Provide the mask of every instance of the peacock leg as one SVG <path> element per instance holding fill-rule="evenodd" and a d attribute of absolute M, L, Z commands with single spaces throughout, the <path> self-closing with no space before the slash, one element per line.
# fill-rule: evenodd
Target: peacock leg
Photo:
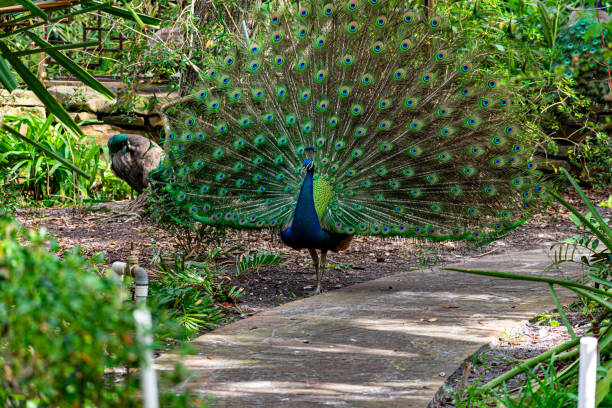
<path fill-rule="evenodd" d="M 327 263 L 326 258 L 327 254 L 327 250 L 322 250 L 321 253 L 320 267 L 323 269 L 326 269 L 326 265 Z"/>
<path fill-rule="evenodd" d="M 315 266 L 315 270 L 317 281 L 317 286 L 314 292 L 315 295 L 321 293 L 321 280 L 320 267 L 318 253 L 317 255 L 316 249 L 309 249 L 309 252 L 313 261 L 313 265 Z"/>

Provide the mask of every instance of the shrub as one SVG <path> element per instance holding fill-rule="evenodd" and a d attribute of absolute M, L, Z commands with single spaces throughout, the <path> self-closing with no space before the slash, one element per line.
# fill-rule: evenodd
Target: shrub
<path fill-rule="evenodd" d="M 6 168 L 4 174 L 0 174 L 14 189 L 18 189 L 27 199 L 44 200 L 51 204 L 68 200 L 78 202 L 82 199 L 99 200 L 125 198 L 129 192 L 129 187 L 111 173 L 107 146 L 102 147 L 96 144 L 92 137 L 78 135 L 60 123 L 54 123 L 55 118 L 51 115 L 45 119 L 31 115 L 26 116 L 4 116 L 3 123 L 14 129 L 22 129 L 25 137 L 35 144 L 29 143 L 9 132 L 0 129 L 0 166 Z M 57 157 L 75 165 L 89 176 L 89 180 L 76 174 L 60 162 Z M 40 147 L 52 152 L 56 157 L 47 154 Z M 105 159 L 101 159 L 101 148 L 105 154 Z"/>
<path fill-rule="evenodd" d="M 0 345 L 0 371 L 0 405 L 11 407 L 55 406 L 60 407 L 131 407 L 140 405 L 138 377 L 129 367 L 138 367 L 143 350 L 135 338 L 132 302 L 123 303 L 116 281 L 98 275 L 95 263 L 99 259 L 89 260 L 76 250 L 57 256 L 58 244 L 43 233 L 28 232 L 15 222 L 3 217 L 0 221 Z M 181 397 L 168 393 L 160 397 L 169 406 L 193 406 L 194 399 L 186 393 Z"/>

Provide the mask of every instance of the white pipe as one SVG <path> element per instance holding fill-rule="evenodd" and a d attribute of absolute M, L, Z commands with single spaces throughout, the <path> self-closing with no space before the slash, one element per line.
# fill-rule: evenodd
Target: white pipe
<path fill-rule="evenodd" d="M 143 268 L 138 266 L 134 268 L 135 284 L 135 293 L 136 301 L 140 303 L 146 304 L 148 293 L 148 276 L 147 272 Z"/>
<path fill-rule="evenodd" d="M 122 283 L 123 279 L 123 275 L 124 276 L 127 265 L 125 262 L 121 262 L 117 261 L 112 264 L 111 269 L 120 280 Z"/>
<path fill-rule="evenodd" d="M 597 338 L 593 337 L 581 337 L 580 342 L 579 378 L 578 408 L 595 408 L 596 377 L 596 371 L 598 363 Z"/>
<path fill-rule="evenodd" d="M 156 374 L 153 365 L 153 352 L 151 348 L 153 340 L 151 333 L 152 323 L 151 313 L 145 309 L 139 309 L 134 311 L 134 317 L 136 322 L 137 336 L 140 344 L 146 348 L 144 352 L 144 358 L 141 365 L 141 375 L 143 399 L 143 408 L 159 408 L 159 401 Z"/>

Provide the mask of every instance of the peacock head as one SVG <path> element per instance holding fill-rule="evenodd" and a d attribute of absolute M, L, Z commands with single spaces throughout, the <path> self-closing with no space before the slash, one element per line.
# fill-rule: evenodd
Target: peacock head
<path fill-rule="evenodd" d="M 314 172 L 315 167 L 314 160 L 310 158 L 308 158 L 304 161 L 303 166 L 303 171 L 309 172 Z"/>
<path fill-rule="evenodd" d="M 127 134 L 116 134 L 109 139 L 107 143 L 110 155 L 112 155 L 122 150 L 128 146 L 129 142 Z"/>
<path fill-rule="evenodd" d="M 303 169 L 308 172 L 314 172 L 315 167 L 314 158 L 313 160 L 314 154 L 317 150 L 313 147 L 309 147 L 305 149 L 305 153 L 307 157 L 303 164 Z"/>

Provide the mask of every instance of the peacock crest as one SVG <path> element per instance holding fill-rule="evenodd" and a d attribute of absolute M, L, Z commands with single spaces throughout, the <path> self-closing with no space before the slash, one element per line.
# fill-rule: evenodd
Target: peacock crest
<path fill-rule="evenodd" d="M 167 181 L 167 189 L 200 223 L 241 228 L 287 227 L 291 222 L 304 177 L 303 164 L 310 147 L 315 166 L 313 194 L 317 216 L 323 229 L 333 233 L 417 236 L 434 239 L 477 239 L 506 230 L 522 222 L 543 187 L 532 181 L 535 164 L 529 159 L 530 151 L 523 146 L 510 93 L 486 64 L 487 50 L 471 50 L 469 38 L 459 29 L 454 29 L 442 14 L 429 16 L 406 1 L 358 0 L 297 2 L 271 1 L 256 9 L 255 27 L 248 41 L 237 36 L 230 52 L 217 60 L 193 89 L 191 99 L 169 111 L 172 129 L 165 141 L 166 158 L 161 167 Z"/>

